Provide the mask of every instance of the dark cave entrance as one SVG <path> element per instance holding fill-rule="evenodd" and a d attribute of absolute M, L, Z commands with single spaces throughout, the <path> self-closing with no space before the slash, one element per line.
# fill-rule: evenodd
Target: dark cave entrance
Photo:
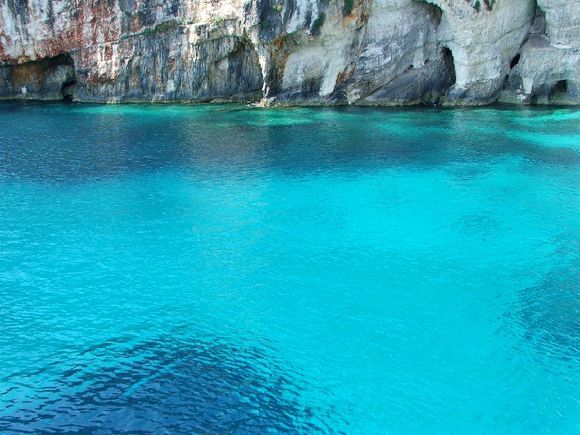
<path fill-rule="evenodd" d="M 62 84 L 60 91 L 60 94 L 63 100 L 67 102 L 71 102 L 74 100 L 74 96 L 77 82 L 76 78 L 76 74 L 74 62 L 73 58 L 67 53 L 57 57 L 59 66 L 66 68 L 66 78 Z"/>
<path fill-rule="evenodd" d="M 556 82 L 552 88 L 551 88 L 549 96 L 549 100 L 559 99 L 561 98 L 565 98 L 568 92 L 568 85 L 567 80 L 561 80 L 557 82 Z"/>
<path fill-rule="evenodd" d="M 519 63 L 521 56 L 520 52 L 519 54 L 518 52 L 512 59 L 510 63 L 510 69 L 512 69 Z"/>
<path fill-rule="evenodd" d="M 454 58 L 451 50 L 447 47 L 443 47 L 442 51 L 443 65 L 447 77 L 448 87 L 449 90 L 456 82 L 456 74 L 454 62 Z"/>
<path fill-rule="evenodd" d="M 73 102 L 74 100 L 74 95 L 76 84 L 76 80 L 73 79 L 66 82 L 62 85 L 61 92 L 62 99 L 66 102 Z"/>

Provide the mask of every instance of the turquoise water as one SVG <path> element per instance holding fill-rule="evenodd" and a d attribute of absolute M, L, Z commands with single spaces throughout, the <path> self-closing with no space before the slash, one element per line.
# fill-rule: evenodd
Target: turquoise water
<path fill-rule="evenodd" d="M 579 433 L 580 330 L 579 219 L 580 112 L 573 109 L 374 110 L 368 109 L 258 109 L 239 106 L 99 106 L 3 104 L 0 113 L 0 431 L 207 433 L 239 432 L 342 433 Z"/>

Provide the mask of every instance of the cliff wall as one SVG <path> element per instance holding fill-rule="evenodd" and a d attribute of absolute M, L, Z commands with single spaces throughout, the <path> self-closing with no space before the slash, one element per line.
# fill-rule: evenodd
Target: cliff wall
<path fill-rule="evenodd" d="M 580 0 L 86 0 L 0 0 L 0 99 L 72 99 L 76 101 L 120 102 L 128 101 L 208 101 L 221 100 L 260 101 L 266 104 L 337 104 L 382 105 L 429 103 L 476 105 L 498 101 L 527 104 L 540 103 L 575 104 L 580 103 Z"/>

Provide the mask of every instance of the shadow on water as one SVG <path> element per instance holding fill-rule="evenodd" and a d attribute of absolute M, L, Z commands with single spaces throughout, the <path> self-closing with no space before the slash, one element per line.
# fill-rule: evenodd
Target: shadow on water
<path fill-rule="evenodd" d="M 545 111 L 459 110 L 418 109 L 404 110 L 353 109 L 286 109 L 262 110 L 236 106 L 197 107 L 133 106 L 116 107 L 63 105 L 0 105 L 0 181 L 20 178 L 44 182 L 80 182 L 166 168 L 216 175 L 225 174 L 252 174 L 260 170 L 277 171 L 298 176 L 319 171 L 363 171 L 395 166 L 406 166 L 429 169 L 455 163 L 492 161 L 507 155 L 515 155 L 542 165 L 578 165 L 580 154 L 574 147 L 560 146 L 559 141 L 571 141 L 578 133 L 574 118 L 551 119 Z M 554 140 L 554 146 L 544 146 L 528 136 L 536 130 L 549 133 L 546 140 Z"/>
<path fill-rule="evenodd" d="M 250 347 L 241 348 L 226 344 L 196 340 L 177 341 L 167 337 L 123 348 L 123 340 L 113 340 L 87 350 L 83 356 L 90 355 L 89 362 L 65 371 L 49 398 L 42 399 L 36 398 L 26 404 L 16 403 L 11 411 L 0 414 L 0 431 L 15 431 L 53 433 L 260 433 L 269 432 L 304 433 L 329 429 L 315 417 L 313 410 L 301 404 L 299 387 L 292 382 L 292 375 L 259 349 Z"/>

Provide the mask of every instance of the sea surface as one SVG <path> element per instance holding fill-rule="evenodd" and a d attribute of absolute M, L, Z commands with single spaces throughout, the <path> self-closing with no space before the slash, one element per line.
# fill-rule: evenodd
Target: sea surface
<path fill-rule="evenodd" d="M 568 108 L 392 109 L 266 109 L 227 105 L 203 106 L 20 104 L 0 104 L 0 432 L 131 433 L 350 433 L 369 434 L 580 433 L 580 110 Z"/>

